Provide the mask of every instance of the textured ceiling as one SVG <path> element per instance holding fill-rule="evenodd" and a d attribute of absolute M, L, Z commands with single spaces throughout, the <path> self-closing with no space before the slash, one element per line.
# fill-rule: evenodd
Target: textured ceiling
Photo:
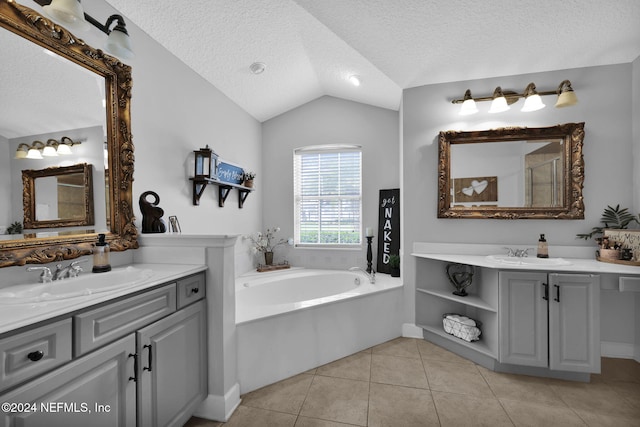
<path fill-rule="evenodd" d="M 238 0 L 107 0 L 108 4 L 85 0 L 81 3 L 91 16 L 104 17 L 111 13 L 109 4 L 122 13 L 129 24 L 134 23 L 258 120 L 263 121 L 324 95 L 329 95 L 395 110 L 399 108 L 402 89 L 420 85 L 616 63 L 628 63 L 640 56 L 640 0 Z M 19 43 L 12 39 L 0 38 L 0 90 L 0 135 L 8 138 L 58 129 L 92 126 L 104 118 L 104 110 L 95 101 L 102 99 L 99 86 L 90 74 L 78 78 L 43 61 L 52 60 L 35 47 L 29 54 L 18 51 Z M 98 47 L 102 46 L 104 35 L 93 27 L 82 38 Z M 265 73 L 253 76 L 248 67 L 255 61 L 265 62 Z M 362 86 L 354 87 L 347 80 L 352 73 L 361 76 Z M 68 92 L 68 81 L 80 90 Z M 3 30 L 0 37 L 16 37 Z"/>
<path fill-rule="evenodd" d="M 640 55 L 640 1 L 634 0 L 340 0 L 106 0 L 112 5 L 256 118 L 263 121 L 322 95 L 329 95 L 398 110 L 402 89 L 427 84 L 617 63 L 629 63 Z M 255 61 L 264 62 L 268 67 L 262 75 L 251 75 L 248 66 Z M 362 86 L 355 88 L 346 79 L 351 73 L 362 76 Z"/>

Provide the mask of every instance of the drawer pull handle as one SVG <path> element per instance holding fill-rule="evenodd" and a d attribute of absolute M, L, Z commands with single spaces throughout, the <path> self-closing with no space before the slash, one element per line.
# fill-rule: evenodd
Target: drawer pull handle
<path fill-rule="evenodd" d="M 27 356 L 28 359 L 34 362 L 38 361 L 42 359 L 44 355 L 44 352 L 40 350 L 29 353 Z"/>
<path fill-rule="evenodd" d="M 143 371 L 147 371 L 151 372 L 152 370 L 152 346 L 150 345 L 144 345 L 143 348 L 148 348 L 148 367 L 143 367 Z"/>
<path fill-rule="evenodd" d="M 543 299 L 548 301 L 549 293 L 549 285 L 547 283 L 543 283 L 544 292 Z"/>
<path fill-rule="evenodd" d="M 137 382 L 138 362 L 137 354 L 129 354 L 128 356 L 129 358 L 133 357 L 134 359 L 134 373 L 132 377 L 128 377 L 130 378 L 127 380 Z"/>
<path fill-rule="evenodd" d="M 554 285 L 554 286 L 556 289 L 556 296 L 553 301 L 560 302 L 560 289 L 559 285 Z"/>
<path fill-rule="evenodd" d="M 196 288 L 192 288 L 191 291 L 192 294 L 197 294 L 199 292 L 199 288 L 195 287 Z"/>

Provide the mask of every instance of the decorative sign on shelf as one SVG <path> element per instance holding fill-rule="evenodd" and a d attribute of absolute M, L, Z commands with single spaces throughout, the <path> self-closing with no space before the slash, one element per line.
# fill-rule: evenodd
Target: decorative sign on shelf
<path fill-rule="evenodd" d="M 238 185 L 242 185 L 244 178 L 244 170 L 241 166 L 226 161 L 220 160 L 218 164 L 218 179 L 220 182 Z"/>
<path fill-rule="evenodd" d="M 399 255 L 400 245 L 400 196 L 399 189 L 390 189 L 386 190 L 380 190 L 379 203 L 379 216 L 377 254 L 377 272 L 390 273 L 392 268 L 389 265 L 389 260 L 391 255 Z"/>
<path fill-rule="evenodd" d="M 626 229 L 605 229 L 603 235 L 609 237 L 610 242 L 615 242 L 619 244 L 624 248 L 628 248 L 631 249 L 634 255 L 640 254 L 640 230 Z"/>

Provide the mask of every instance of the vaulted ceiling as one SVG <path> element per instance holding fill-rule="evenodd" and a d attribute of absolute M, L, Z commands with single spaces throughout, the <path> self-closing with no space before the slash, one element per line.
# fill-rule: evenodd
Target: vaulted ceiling
<path fill-rule="evenodd" d="M 330 95 L 391 109 L 399 108 L 402 89 L 427 84 L 617 63 L 628 63 L 640 56 L 640 3 L 636 0 L 490 0 L 183 0 L 106 0 L 113 6 L 257 119 L 263 121 L 323 95 Z M 248 68 L 255 61 L 266 63 L 266 71 L 254 76 Z M 361 77 L 362 85 L 354 88 L 347 78 L 354 74 Z"/>

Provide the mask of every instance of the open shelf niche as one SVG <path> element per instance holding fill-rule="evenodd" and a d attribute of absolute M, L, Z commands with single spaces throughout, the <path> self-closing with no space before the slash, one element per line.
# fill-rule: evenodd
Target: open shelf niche
<path fill-rule="evenodd" d="M 416 287 L 416 325 L 422 328 L 426 339 L 433 337 L 434 341 L 443 340 L 449 341 L 493 359 L 497 359 L 498 351 L 498 284 L 497 277 L 488 277 L 498 273 L 476 267 L 472 285 L 467 289 L 468 295 L 463 297 L 452 294 L 454 290 L 446 275 L 446 262 L 424 258 L 417 256 Z M 468 342 L 446 333 L 443 327 L 443 315 L 453 313 L 466 316 L 482 323 L 480 327 L 482 333 L 478 341 Z"/>

